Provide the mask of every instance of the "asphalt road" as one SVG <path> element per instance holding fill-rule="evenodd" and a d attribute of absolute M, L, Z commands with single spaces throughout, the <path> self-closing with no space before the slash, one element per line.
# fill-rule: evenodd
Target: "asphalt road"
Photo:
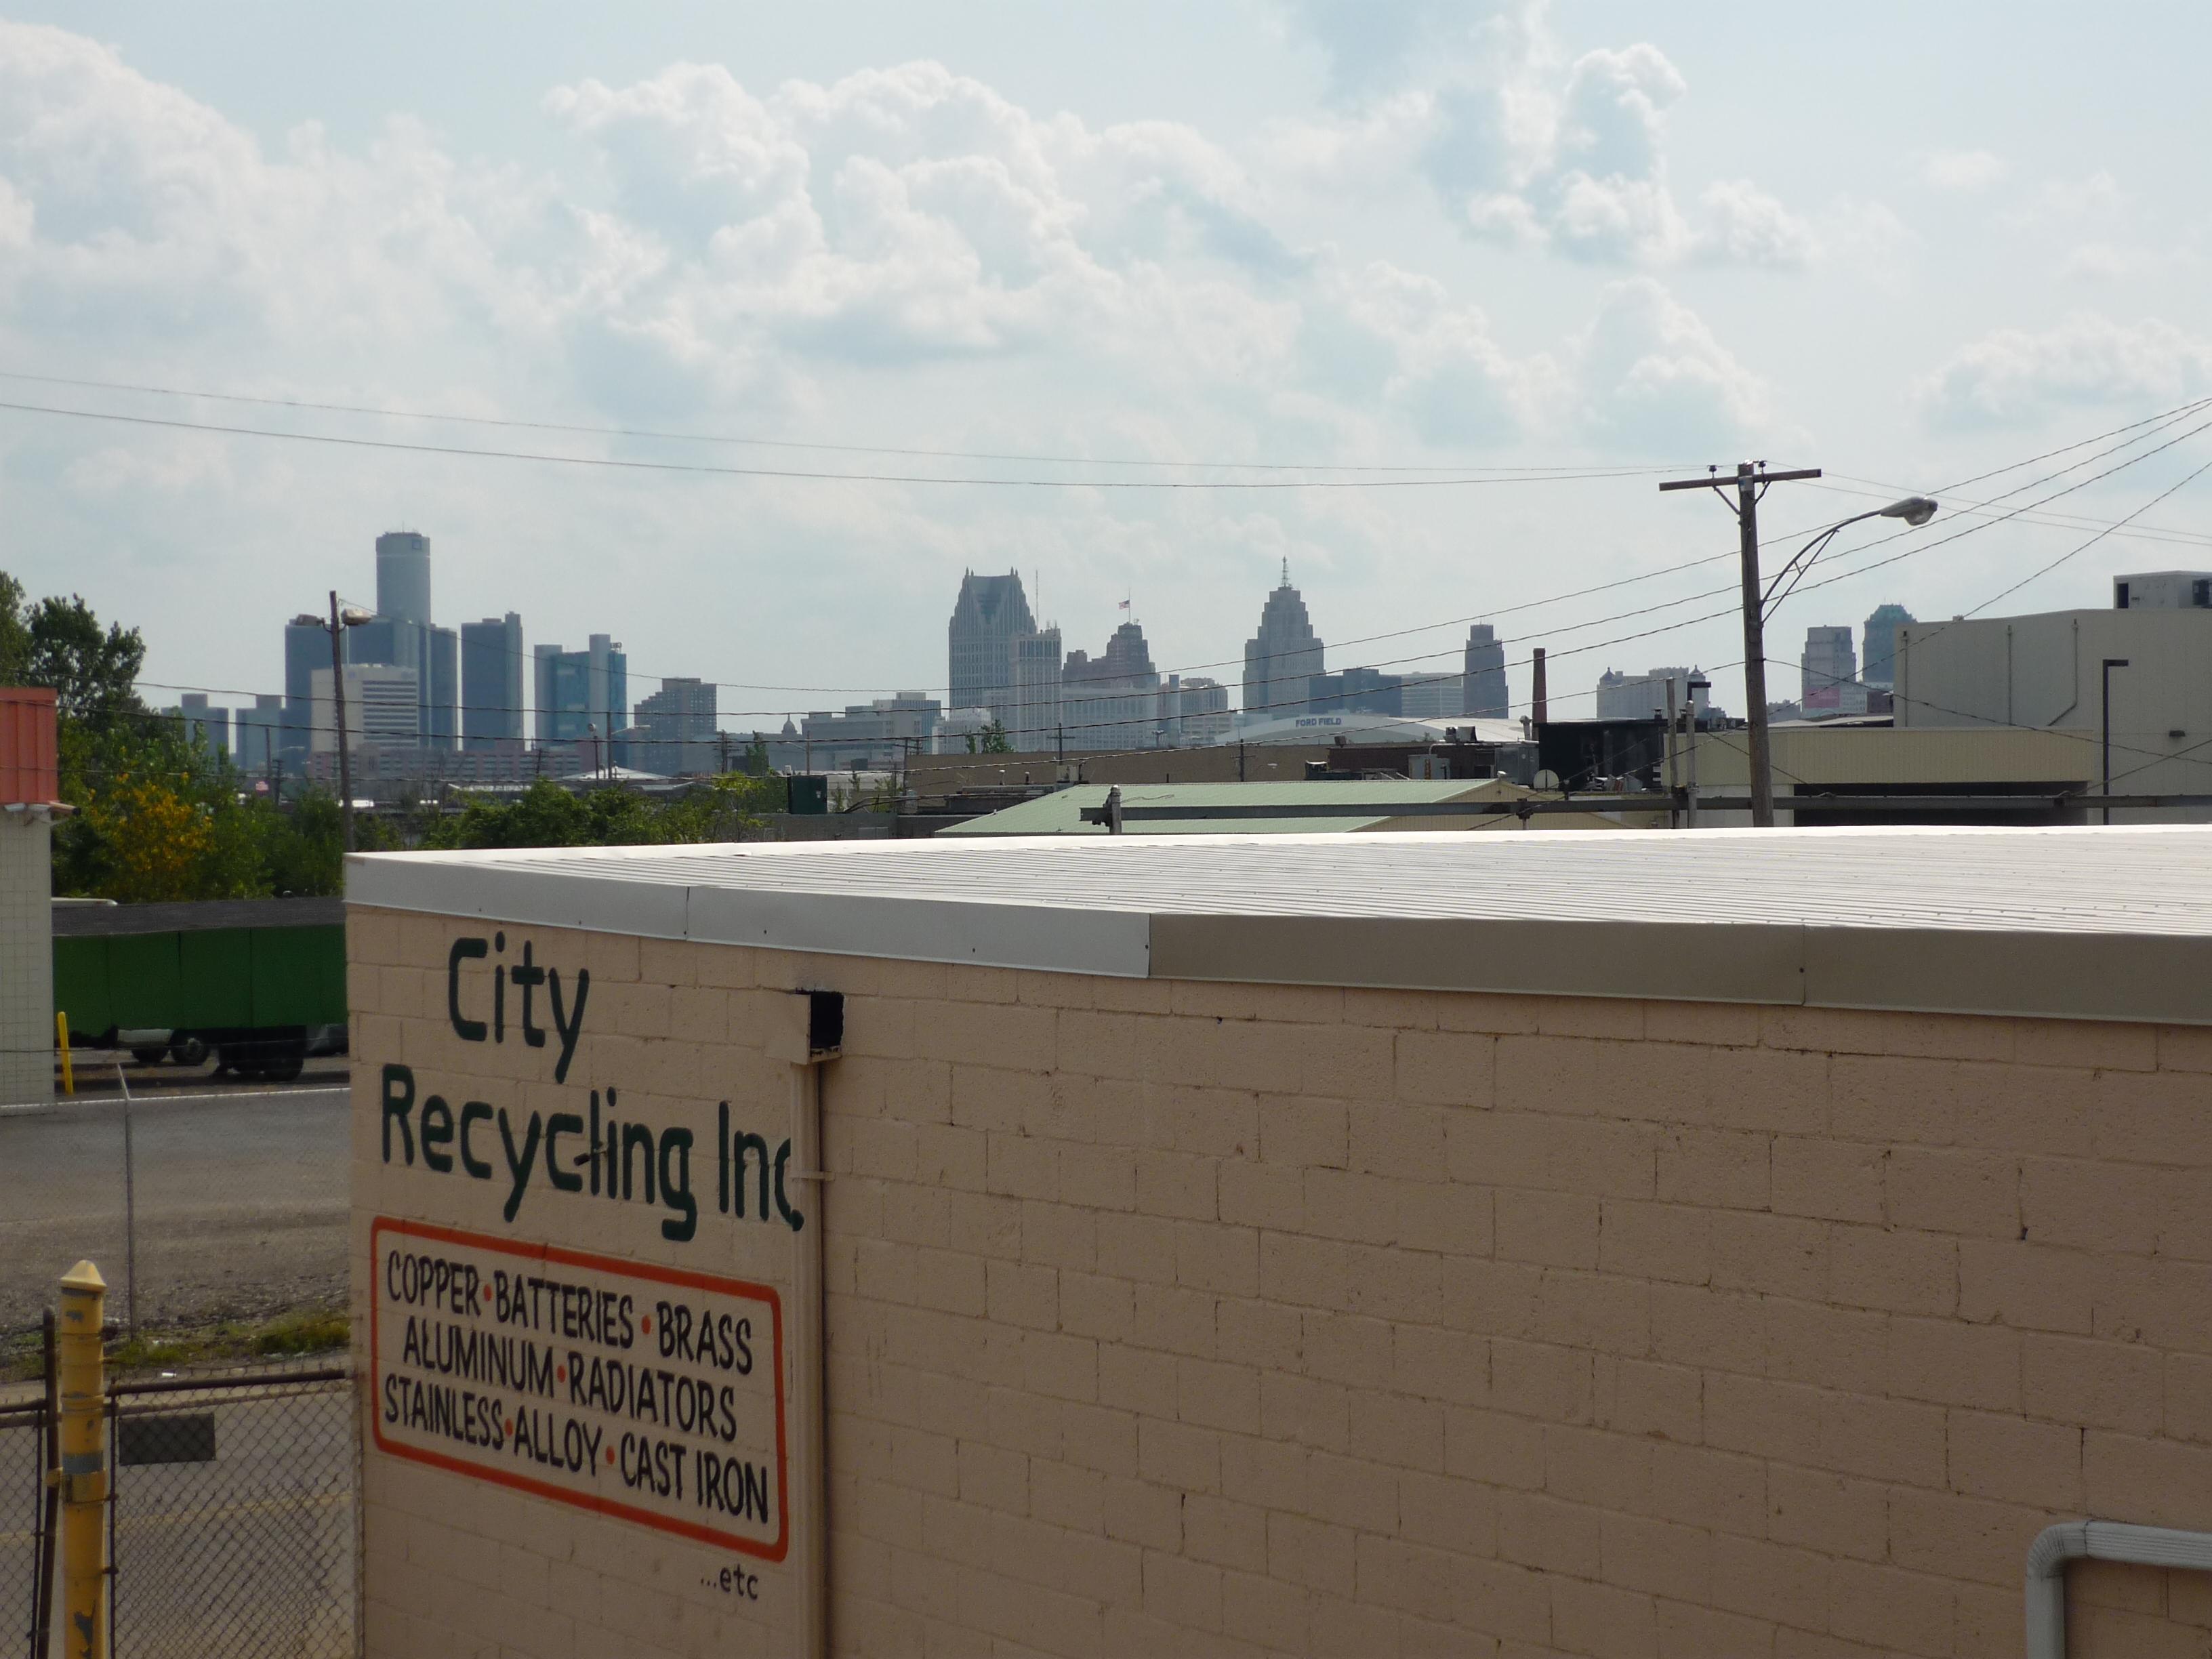
<path fill-rule="evenodd" d="M 164 1325 L 266 1314 L 344 1296 L 349 1176 L 348 1093 L 341 1085 L 139 1099 L 131 1109 L 131 1140 L 137 1224 L 137 1316 L 142 1325 Z M 94 1100 L 0 1111 L 0 1333 L 34 1328 L 60 1274 L 81 1257 L 93 1259 L 110 1284 L 109 1317 L 126 1318 L 129 1258 L 125 1226 L 124 1109 L 118 1096 Z"/>

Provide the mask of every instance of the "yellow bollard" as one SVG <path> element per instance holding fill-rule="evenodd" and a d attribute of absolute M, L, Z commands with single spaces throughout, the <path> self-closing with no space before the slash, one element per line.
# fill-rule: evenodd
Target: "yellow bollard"
<path fill-rule="evenodd" d="M 74 1095 L 74 1078 L 66 1012 L 58 1010 L 55 1016 L 64 1095 Z"/>
<path fill-rule="evenodd" d="M 80 1261 L 60 1280 L 61 1302 L 57 1346 L 60 1401 L 59 1431 L 64 1652 L 70 1659 L 108 1659 L 110 1650 L 106 1590 L 106 1535 L 104 1510 L 109 1490 L 103 1420 L 105 1399 L 102 1337 L 106 1284 L 92 1262 Z"/>

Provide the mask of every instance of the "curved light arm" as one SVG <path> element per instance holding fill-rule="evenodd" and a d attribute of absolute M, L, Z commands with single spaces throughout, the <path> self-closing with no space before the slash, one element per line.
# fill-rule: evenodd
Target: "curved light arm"
<path fill-rule="evenodd" d="M 1773 576 L 1762 601 L 1762 617 L 1769 617 L 1802 580 L 1829 542 L 1844 528 L 1875 517 L 1903 519 L 1911 527 L 1922 526 L 1936 514 L 1938 504 L 1933 498 L 1917 495 L 1903 498 L 1885 507 L 1847 517 L 1818 533 Z"/>

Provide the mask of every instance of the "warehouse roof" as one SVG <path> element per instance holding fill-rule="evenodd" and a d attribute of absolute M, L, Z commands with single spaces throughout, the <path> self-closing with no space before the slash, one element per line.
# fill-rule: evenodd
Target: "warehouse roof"
<path fill-rule="evenodd" d="M 1132 819 L 1123 833 L 1133 835 L 1340 834 L 1402 827 L 1458 830 L 1519 829 L 1511 817 L 1426 819 L 1410 826 L 1406 814 L 1423 806 L 1445 802 L 1519 797 L 1531 792 L 1498 780 L 1337 780 L 1170 784 L 1119 785 L 1123 808 L 1179 809 L 1261 805 L 1279 808 L 1324 804 L 1334 807 L 1370 804 L 1376 809 L 1371 816 L 1283 817 L 1258 822 L 1198 817 Z M 1104 824 L 1083 822 L 1082 811 L 1103 806 L 1109 792 L 1106 785 L 1078 785 L 1054 792 L 937 832 L 943 836 L 1107 836 Z M 1580 827 L 1618 828 L 1593 811 L 1585 817 L 1577 814 Z"/>
<path fill-rule="evenodd" d="M 364 855 L 349 861 L 349 902 L 492 920 L 815 951 L 1133 976 L 1583 994 L 2212 1023 L 2212 827 L 2155 826 L 2105 829 L 1876 829 L 1478 835 L 1040 838 Z"/>

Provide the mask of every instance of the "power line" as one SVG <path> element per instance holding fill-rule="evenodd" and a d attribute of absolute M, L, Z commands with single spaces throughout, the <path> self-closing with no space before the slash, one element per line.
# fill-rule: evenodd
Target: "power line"
<path fill-rule="evenodd" d="M 0 379 L 83 389 L 114 391 L 279 408 L 577 434 L 805 451 L 1049 465 L 1200 470 L 1377 473 L 1487 472 L 1536 473 L 1577 471 L 1579 466 L 1488 466 L 1461 464 L 1399 465 L 1139 459 L 874 445 L 547 422 L 446 412 L 392 409 L 329 401 L 279 398 L 0 370 Z M 1635 472 L 1671 470 L 1669 465 L 1622 463 Z"/>
<path fill-rule="evenodd" d="M 394 452 L 592 467 L 610 470 L 806 481 L 1027 489 L 1088 489 L 1137 490 L 1267 490 L 1427 488 L 1600 481 L 1644 476 L 1656 469 L 1638 468 L 1474 477 L 1469 476 L 1239 480 L 1039 478 L 820 471 L 483 448 L 268 428 L 2 401 L 0 410 L 172 429 Z"/>

